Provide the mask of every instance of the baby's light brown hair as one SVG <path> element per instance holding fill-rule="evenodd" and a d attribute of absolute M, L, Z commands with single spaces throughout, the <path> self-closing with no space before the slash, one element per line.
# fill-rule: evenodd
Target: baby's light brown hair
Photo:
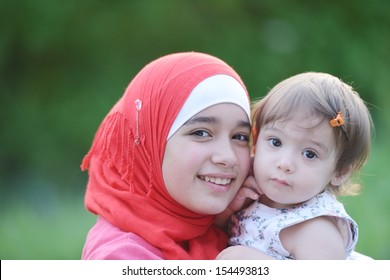
<path fill-rule="evenodd" d="M 338 159 L 335 169 L 339 171 L 341 175 L 347 168 L 352 168 L 353 173 L 361 169 L 368 159 L 372 135 L 373 125 L 372 119 L 366 104 L 352 87 L 331 74 L 315 72 L 307 72 L 296 75 L 284 80 L 271 89 L 265 97 L 258 101 L 252 104 L 253 140 L 253 144 L 256 144 L 257 135 L 263 125 L 277 121 L 285 121 L 297 111 L 306 113 L 308 117 L 320 117 L 329 122 L 336 117 L 340 111 L 343 116 L 344 124 L 334 128 L 334 134 Z M 351 182 L 349 179 L 344 185 L 338 186 L 329 185 L 327 188 L 337 195 L 351 195 L 358 194 L 360 190 L 360 184 Z"/>

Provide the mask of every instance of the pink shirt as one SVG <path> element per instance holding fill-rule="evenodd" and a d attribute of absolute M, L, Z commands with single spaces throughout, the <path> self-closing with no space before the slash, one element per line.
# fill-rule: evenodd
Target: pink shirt
<path fill-rule="evenodd" d="M 136 234 L 129 232 L 125 232 L 116 227 L 100 216 L 96 223 L 89 232 L 87 238 L 82 254 L 82 260 L 120 260 L 118 259 L 126 260 L 159 260 L 164 259 L 163 253 L 157 248 L 153 246 Z"/>

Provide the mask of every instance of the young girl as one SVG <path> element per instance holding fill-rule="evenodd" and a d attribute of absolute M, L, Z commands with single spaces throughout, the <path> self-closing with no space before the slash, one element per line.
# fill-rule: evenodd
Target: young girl
<path fill-rule="evenodd" d="M 358 239 L 358 225 L 346 212 L 342 204 L 336 199 L 337 195 L 356 194 L 359 186 L 350 182 L 350 176 L 361 168 L 368 158 L 372 123 L 369 111 L 360 97 L 351 87 L 330 74 L 310 72 L 296 75 L 281 82 L 272 89 L 267 96 L 254 105 L 253 112 L 254 136 L 254 159 L 253 168 L 254 178 L 248 179 L 245 186 L 257 187 L 260 198 L 244 210 L 234 215 L 230 227 L 230 244 L 247 246 L 257 249 L 275 259 L 343 259 L 350 258 Z M 219 258 L 225 258 L 237 249 L 233 258 L 240 258 L 240 254 L 250 254 L 256 258 L 253 250 L 247 251 L 241 246 L 232 247 L 220 254 Z"/>
<path fill-rule="evenodd" d="M 81 259 L 213 259 L 227 244 L 227 235 L 214 223 L 216 215 L 222 212 L 232 200 L 247 176 L 250 166 L 249 138 L 251 129 L 249 96 L 238 74 L 224 62 L 207 54 L 189 52 L 168 55 L 155 60 L 143 68 L 130 83 L 123 96 L 115 105 L 104 119 L 95 136 L 91 149 L 85 157 L 81 166 L 83 170 L 88 168 L 89 176 L 85 199 L 86 208 L 98 216 L 98 220 L 88 234 Z"/>

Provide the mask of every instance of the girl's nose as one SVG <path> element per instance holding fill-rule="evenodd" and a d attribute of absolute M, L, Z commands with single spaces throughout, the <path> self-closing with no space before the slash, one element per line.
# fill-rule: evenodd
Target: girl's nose
<path fill-rule="evenodd" d="M 227 167 L 231 167 L 237 165 L 238 159 L 238 158 L 234 150 L 230 141 L 226 141 L 223 143 L 219 143 L 215 145 L 215 149 L 213 152 L 212 158 L 211 159 L 213 163 L 223 165 Z"/>

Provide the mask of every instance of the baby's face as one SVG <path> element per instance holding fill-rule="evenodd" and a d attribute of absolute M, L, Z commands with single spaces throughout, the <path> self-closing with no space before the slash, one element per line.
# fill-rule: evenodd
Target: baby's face
<path fill-rule="evenodd" d="M 329 121 L 318 117 L 308 118 L 304 114 L 297 113 L 286 121 L 277 121 L 273 123 L 266 124 L 260 129 L 256 144 L 254 163 L 254 174 L 258 184 L 264 193 L 271 201 L 269 206 L 279 208 L 293 205 L 307 200 L 324 190 L 327 185 L 331 182 L 335 182 L 339 173 L 335 169 L 337 158 L 336 146 L 333 128 L 329 125 Z"/>

